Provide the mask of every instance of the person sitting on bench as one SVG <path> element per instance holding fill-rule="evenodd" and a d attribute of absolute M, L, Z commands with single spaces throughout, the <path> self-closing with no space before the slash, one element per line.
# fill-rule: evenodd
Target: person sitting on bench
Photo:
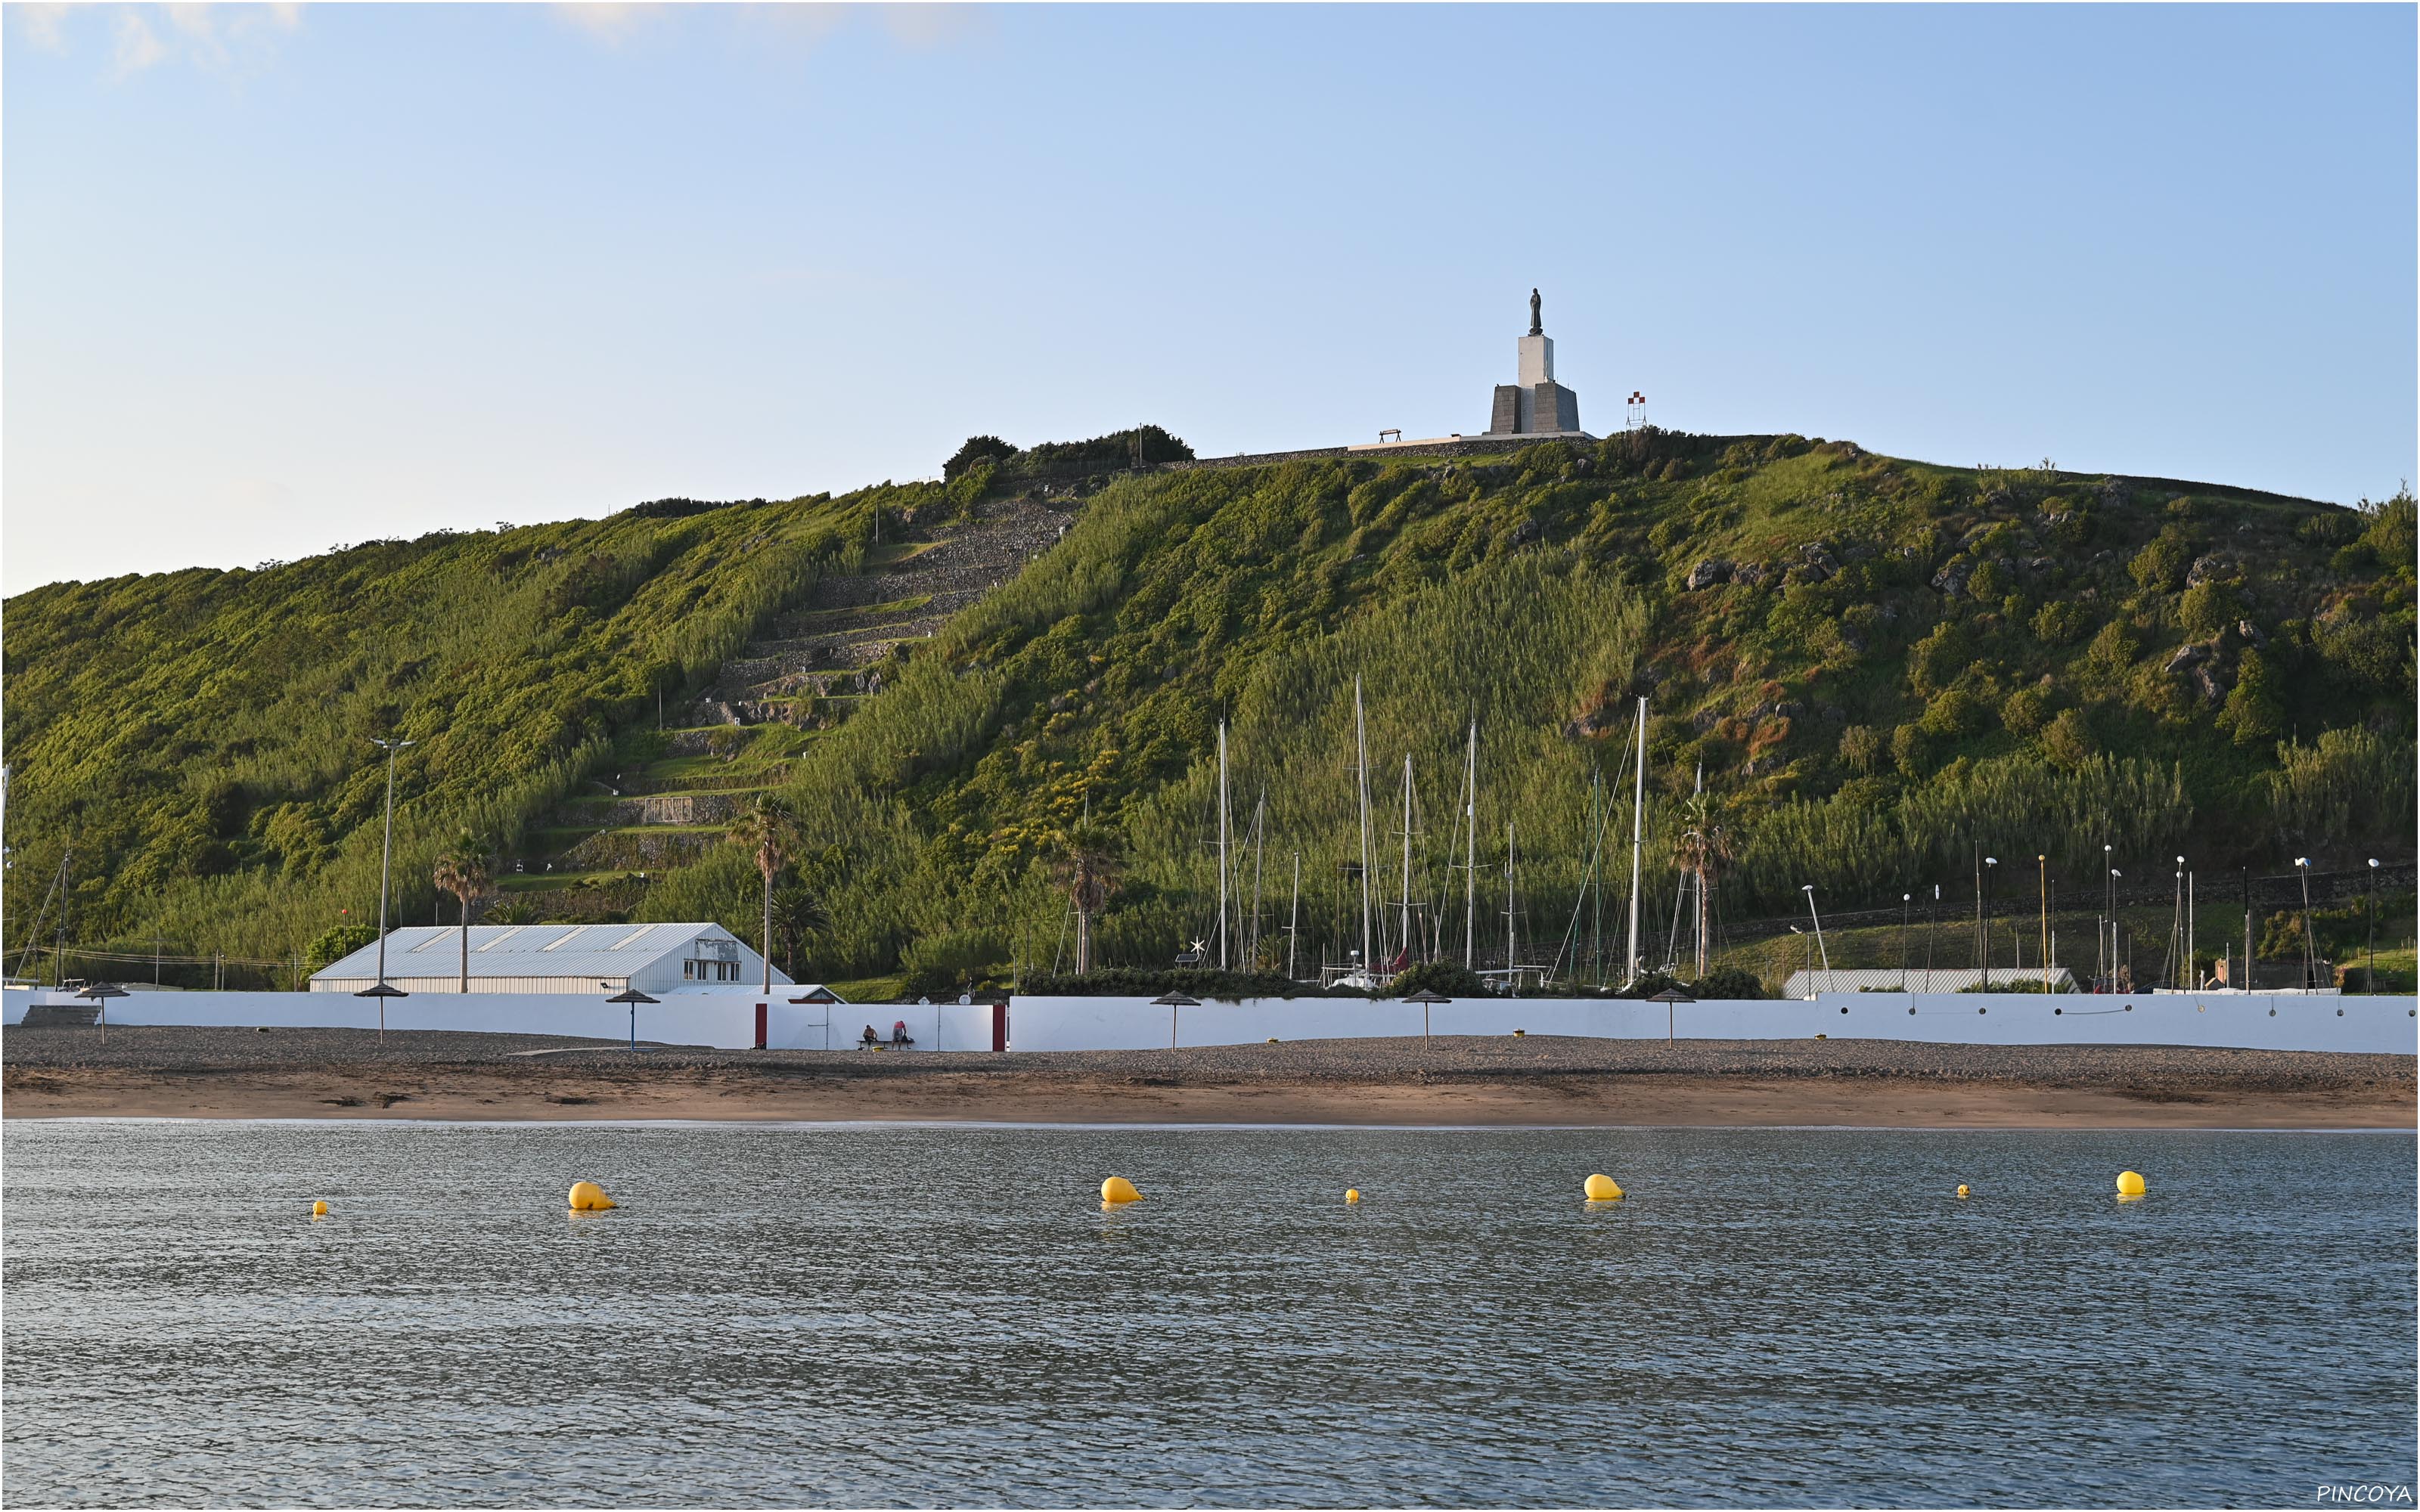
<path fill-rule="evenodd" d="M 895 1022 L 891 1042 L 893 1047 L 910 1047 L 915 1042 L 908 1034 L 905 1020 Z"/>
<path fill-rule="evenodd" d="M 861 1048 L 869 1048 L 880 1044 L 880 1040 L 872 1025 L 868 1024 L 864 1027 L 860 1042 Z"/>

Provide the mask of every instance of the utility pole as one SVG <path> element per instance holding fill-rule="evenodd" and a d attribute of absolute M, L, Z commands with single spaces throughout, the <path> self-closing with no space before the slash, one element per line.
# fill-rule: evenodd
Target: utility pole
<path fill-rule="evenodd" d="M 2243 912 L 2244 972 L 2241 989 L 2248 993 L 2252 990 L 2254 950 L 2252 897 L 2249 886 L 2248 867 L 2240 868 Z"/>

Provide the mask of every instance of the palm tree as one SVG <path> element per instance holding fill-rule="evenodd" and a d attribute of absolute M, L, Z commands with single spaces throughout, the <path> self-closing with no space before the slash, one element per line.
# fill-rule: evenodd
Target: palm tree
<path fill-rule="evenodd" d="M 796 981 L 799 978 L 797 955 L 806 936 L 830 925 L 830 919 L 820 897 L 802 884 L 793 883 L 775 890 L 771 900 L 771 914 L 774 931 L 784 943 L 784 968 Z"/>
<path fill-rule="evenodd" d="M 1063 836 L 1062 853 L 1052 868 L 1057 881 L 1067 892 L 1078 914 L 1076 974 L 1087 974 L 1091 962 L 1090 918 L 1101 911 L 1117 888 L 1122 863 L 1122 843 L 1114 831 L 1085 819 Z"/>
<path fill-rule="evenodd" d="M 1700 786 L 1683 807 L 1683 827 L 1674 845 L 1676 861 L 1696 879 L 1696 978 L 1702 980 L 1709 969 L 1711 910 L 1711 892 L 1715 877 L 1736 856 L 1736 841 L 1726 821 L 1722 800 Z"/>
<path fill-rule="evenodd" d="M 772 949 L 772 882 L 793 837 L 794 822 L 786 810 L 773 799 L 763 796 L 735 816 L 725 838 L 752 852 L 763 880 L 763 930 L 764 992 L 769 995 Z"/>
<path fill-rule="evenodd" d="M 431 878 L 437 888 L 453 893 L 458 901 L 461 945 L 459 992 L 468 994 L 468 933 L 473 902 L 486 892 L 490 883 L 487 845 L 480 838 L 466 830 L 459 833 L 450 850 L 436 860 Z"/>

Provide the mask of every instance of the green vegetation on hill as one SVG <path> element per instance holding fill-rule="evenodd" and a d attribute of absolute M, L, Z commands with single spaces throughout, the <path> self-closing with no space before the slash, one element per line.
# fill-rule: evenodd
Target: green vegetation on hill
<path fill-rule="evenodd" d="M 1466 722 L 1479 721 L 1478 954 L 1503 959 L 1507 828 L 1517 856 L 1516 956 L 1544 964 L 1596 928 L 1592 851 L 1611 919 L 1625 889 L 1632 700 L 1649 695 L 1650 912 L 1668 918 L 1679 815 L 1701 768 L 1730 845 L 1719 908 L 1728 918 L 1788 910 L 1813 883 L 1831 905 L 1889 900 L 1918 880 L 1962 880 L 1978 845 L 2097 877 L 2103 843 L 2146 859 L 2188 847 L 2205 869 L 2412 851 L 2413 505 L 2409 494 L 2355 511 L 2196 485 L 1936 468 L 1795 438 L 1705 438 L 1645 431 L 1483 458 L 1334 459 L 1122 475 L 1093 497 L 1060 543 L 939 630 L 876 663 L 882 690 L 790 752 L 779 781 L 801 832 L 783 881 L 821 902 L 801 974 L 947 985 L 1070 967 L 1066 856 L 1083 849 L 1112 880 L 1094 960 L 1156 971 L 1215 929 L 1217 725 L 1229 724 L 1237 967 L 1309 969 L 1361 945 L 1352 688 L 1367 707 L 1374 893 L 1400 920 L 1405 755 L 1416 778 L 1411 890 L 1419 932 L 1459 959 L 1466 909 L 1459 810 Z M 577 829 L 576 786 L 606 763 L 653 761 L 655 702 L 695 690 L 774 611 L 814 608 L 816 579 L 861 563 L 878 517 L 885 541 L 993 493 L 1048 486 L 1039 455 L 970 442 L 947 480 L 778 503 L 662 501 L 603 521 L 370 545 L 291 566 L 56 586 L 8 602 L 9 918 L 34 918 L 70 831 L 77 841 L 71 934 L 85 945 L 166 938 L 279 960 L 375 903 L 380 771 L 367 737 L 398 728 L 420 742 L 398 765 L 398 918 L 428 913 L 427 861 L 456 830 Z M 752 938 L 761 882 L 749 857 L 721 843 L 611 909 L 643 918 L 715 918 Z M 1284 933 L 1298 852 L 1300 926 Z M 1079 463 L 1114 471 L 1105 438 Z"/>

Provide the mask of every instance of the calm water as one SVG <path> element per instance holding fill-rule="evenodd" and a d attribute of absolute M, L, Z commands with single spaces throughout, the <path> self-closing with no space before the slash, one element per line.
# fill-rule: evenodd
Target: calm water
<path fill-rule="evenodd" d="M 2319 1483 L 2414 1479 L 2414 1140 L 2402 1134 L 1276 1131 L 12 1122 L 6 1131 L 4 1498 L 11 1504 L 2310 1504 Z M 626 1204 L 608 1214 L 566 1215 L 563 1191 L 593 1176 Z M 1621 1179 L 1632 1199 L 1592 1211 L 1575 1198 L 1592 1169 Z M 1096 1184 L 1110 1172 L 1132 1178 L 1149 1200 L 1105 1215 Z M 2115 1202 L 2114 1173 L 2131 1165 L 2150 1179 L 2147 1201 Z"/>

